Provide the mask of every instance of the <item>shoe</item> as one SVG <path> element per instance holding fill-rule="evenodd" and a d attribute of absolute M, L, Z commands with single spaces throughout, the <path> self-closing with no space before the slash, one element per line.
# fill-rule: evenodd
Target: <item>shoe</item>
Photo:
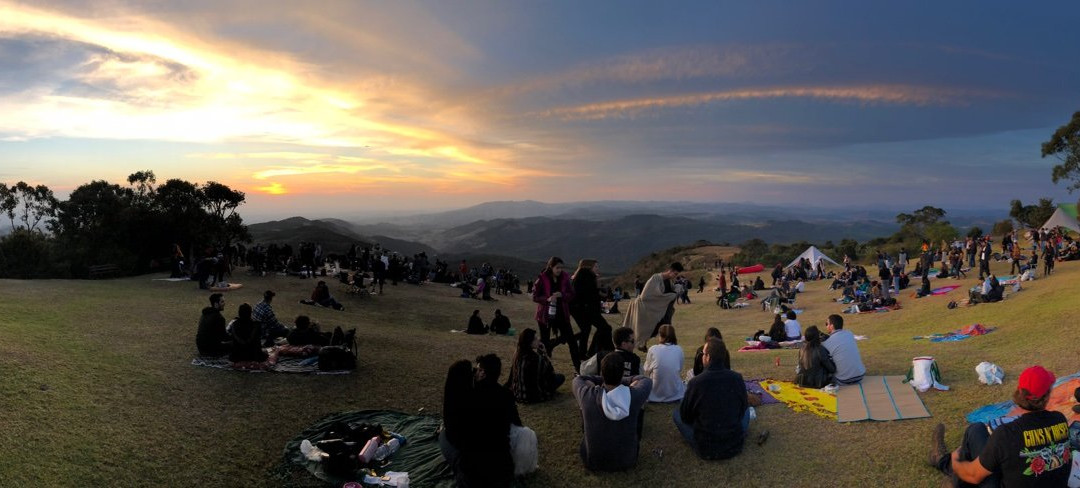
<path fill-rule="evenodd" d="M 927 461 L 930 466 L 935 467 L 937 466 L 941 458 L 947 453 L 947 448 L 944 441 L 945 426 L 941 423 L 938 423 L 934 428 L 931 438 L 931 443 Z"/>
<path fill-rule="evenodd" d="M 763 430 L 759 435 L 757 441 L 757 445 L 760 446 L 762 445 L 768 440 L 770 433 L 768 430 Z"/>

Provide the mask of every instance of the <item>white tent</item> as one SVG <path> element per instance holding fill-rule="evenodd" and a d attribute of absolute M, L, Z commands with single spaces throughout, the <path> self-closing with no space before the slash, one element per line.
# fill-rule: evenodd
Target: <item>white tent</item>
<path fill-rule="evenodd" d="M 788 268 L 796 266 L 804 257 L 810 261 L 812 268 L 816 269 L 818 262 L 823 260 L 836 266 L 840 266 L 839 264 L 830 258 L 814 246 L 811 246 L 787 266 Z"/>
<path fill-rule="evenodd" d="M 1045 224 L 1040 228 L 1045 229 L 1051 229 L 1059 227 L 1063 227 L 1076 232 L 1080 232 L 1080 222 L 1075 218 L 1071 216 L 1063 209 L 1059 206 Z"/>

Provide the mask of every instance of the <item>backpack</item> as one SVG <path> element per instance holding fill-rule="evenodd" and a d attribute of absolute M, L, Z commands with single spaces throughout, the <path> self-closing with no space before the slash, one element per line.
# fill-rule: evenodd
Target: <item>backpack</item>
<path fill-rule="evenodd" d="M 319 354 L 319 371 L 351 370 L 356 368 L 356 356 L 351 352 L 342 346 L 325 346 L 320 349 Z"/>

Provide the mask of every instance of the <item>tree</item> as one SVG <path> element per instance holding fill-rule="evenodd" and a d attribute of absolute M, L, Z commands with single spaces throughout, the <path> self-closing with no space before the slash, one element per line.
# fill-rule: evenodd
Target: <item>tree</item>
<path fill-rule="evenodd" d="M 977 226 L 973 226 L 968 230 L 967 237 L 974 239 L 980 239 L 983 235 L 983 230 Z"/>
<path fill-rule="evenodd" d="M 11 192 L 15 194 L 18 201 L 22 206 L 21 220 L 26 231 L 34 231 L 42 220 L 55 214 L 58 201 L 54 196 L 52 191 L 45 185 L 32 186 L 20 180 L 15 186 L 11 188 Z"/>
<path fill-rule="evenodd" d="M 911 214 L 901 213 L 897 215 L 896 220 L 902 227 L 896 236 L 902 240 L 906 238 L 914 238 L 935 240 L 932 236 L 928 235 L 928 229 L 937 224 L 943 224 L 951 228 L 948 221 L 942 220 L 947 212 L 943 209 L 931 206 L 926 206 L 915 211 Z"/>
<path fill-rule="evenodd" d="M 245 194 L 240 191 L 236 191 L 221 183 L 209 181 L 200 190 L 203 197 L 203 204 L 208 212 L 208 219 L 212 229 L 212 234 L 216 241 L 224 247 L 229 247 L 234 241 L 250 241 L 250 235 L 236 210 L 245 200 Z"/>
<path fill-rule="evenodd" d="M 1063 180 L 1071 180 L 1072 184 L 1067 187 L 1070 193 L 1074 190 L 1080 189 L 1080 111 L 1073 113 L 1070 122 L 1058 128 L 1047 142 L 1042 143 L 1042 157 L 1055 156 L 1061 163 L 1052 167 L 1052 181 L 1056 184 Z"/>
<path fill-rule="evenodd" d="M 859 245 L 857 241 L 845 238 L 840 241 L 836 248 L 836 252 L 841 260 L 846 256 L 850 257 L 851 259 L 856 260 L 859 258 Z"/>
<path fill-rule="evenodd" d="M 0 185 L 0 211 L 8 217 L 12 230 L 15 230 L 15 212 L 18 206 L 18 199 L 13 187 L 9 187 L 1 182 Z"/>
<path fill-rule="evenodd" d="M 1003 235 L 1012 233 L 1014 229 L 1013 222 L 1011 219 L 1006 219 L 995 223 L 992 230 L 992 235 Z"/>
<path fill-rule="evenodd" d="M 1032 228 L 1037 228 L 1043 225 L 1055 211 L 1057 207 L 1051 198 L 1040 198 L 1038 204 L 1024 206 L 1020 200 L 1012 200 L 1010 204 L 1010 217 L 1027 227 Z"/>

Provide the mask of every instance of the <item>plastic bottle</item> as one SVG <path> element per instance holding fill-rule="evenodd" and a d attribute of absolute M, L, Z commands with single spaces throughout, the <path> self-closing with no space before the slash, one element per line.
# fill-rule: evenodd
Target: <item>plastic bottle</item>
<path fill-rule="evenodd" d="M 557 314 L 557 298 L 552 296 L 549 300 L 549 305 L 547 313 L 548 317 L 555 317 Z"/>
<path fill-rule="evenodd" d="M 378 461 L 381 461 L 393 454 L 400 446 L 400 441 L 396 438 L 392 438 L 392 439 L 379 447 L 375 452 L 374 459 Z"/>

